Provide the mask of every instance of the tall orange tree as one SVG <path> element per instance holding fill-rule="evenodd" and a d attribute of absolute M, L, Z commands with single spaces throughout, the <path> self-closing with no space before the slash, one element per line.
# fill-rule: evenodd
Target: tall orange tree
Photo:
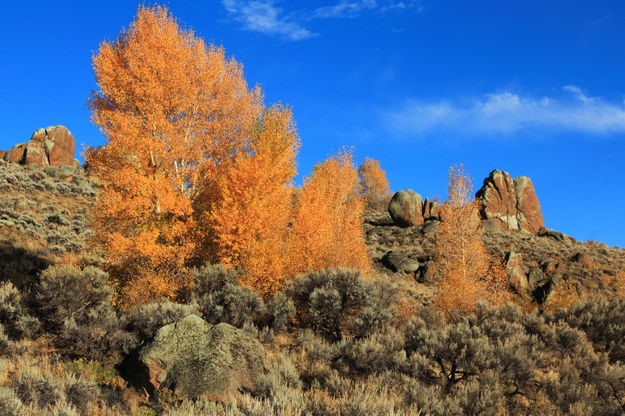
<path fill-rule="evenodd" d="M 496 304 L 506 302 L 508 298 L 504 275 L 485 249 L 478 202 L 472 198 L 472 180 L 460 163 L 449 169 L 448 198 L 441 208 L 441 221 L 437 235 L 433 268 L 440 279 L 435 303 L 444 313 L 452 313 L 456 311 L 463 313 L 471 312 L 478 301 L 489 301 Z"/>
<path fill-rule="evenodd" d="M 241 283 L 248 285 L 263 295 L 267 295 L 280 288 L 287 276 L 289 223 L 292 215 L 293 179 L 296 173 L 296 155 L 300 144 L 290 109 L 277 105 L 266 110 L 253 131 L 250 153 L 237 156 L 216 180 L 217 204 L 210 214 L 216 237 L 219 261 L 227 266 L 239 266 L 244 272 Z"/>
<path fill-rule="evenodd" d="M 191 231 L 198 228 L 193 212 L 211 187 L 210 178 L 215 177 L 226 161 L 250 147 L 250 133 L 261 109 L 261 94 L 258 88 L 249 89 L 243 76 L 241 65 L 232 59 L 227 59 L 223 49 L 206 44 L 189 30 L 182 29 L 166 8 L 140 6 L 135 21 L 112 42 L 103 42 L 93 58 L 93 65 L 98 87 L 89 101 L 93 121 L 105 135 L 106 145 L 86 151 L 87 166 L 104 182 L 93 213 L 93 224 L 97 238 L 106 252 L 110 273 L 126 301 L 134 303 L 161 297 L 175 297 L 185 283 L 184 265 L 197 247 Z"/>
<path fill-rule="evenodd" d="M 390 184 L 386 176 L 386 172 L 380 167 L 380 162 L 374 159 L 366 158 L 359 167 L 358 171 L 362 192 L 365 198 L 367 208 L 375 210 L 381 210 L 385 209 L 391 196 Z"/>
<path fill-rule="evenodd" d="M 306 178 L 303 187 L 299 190 L 293 222 L 290 246 L 290 258 L 292 262 L 291 275 L 326 268 L 346 267 L 359 269 L 368 272 L 370 268 L 370 259 L 365 242 L 363 227 L 364 203 L 352 154 L 347 151 L 343 151 L 315 166 L 310 177 Z"/>

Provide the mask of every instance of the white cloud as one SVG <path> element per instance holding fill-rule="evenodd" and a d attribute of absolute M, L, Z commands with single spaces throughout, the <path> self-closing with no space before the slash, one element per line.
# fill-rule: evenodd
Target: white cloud
<path fill-rule="evenodd" d="M 276 0 L 222 0 L 222 4 L 228 13 L 237 21 L 243 24 L 244 29 L 281 37 L 291 40 L 303 40 L 317 35 L 303 25 L 307 22 L 320 19 L 337 18 L 350 18 L 355 17 L 367 10 L 383 13 L 393 10 L 408 9 L 415 9 L 421 12 L 420 0 L 341 0 L 336 4 L 309 10 L 296 10 L 288 13 L 276 5 Z"/>
<path fill-rule="evenodd" d="M 296 21 L 284 14 L 283 10 L 275 6 L 273 1 L 269 0 L 262 1 L 260 0 L 249 1 L 241 0 L 222 0 L 222 3 L 225 8 L 235 19 L 241 23 L 246 30 L 254 31 L 270 35 L 275 35 L 283 37 L 290 40 L 302 40 L 314 36 L 314 33 L 302 26 Z"/>
<path fill-rule="evenodd" d="M 421 102 L 413 100 L 409 100 L 397 110 L 384 113 L 384 120 L 392 130 L 402 134 L 418 134 L 436 130 L 460 132 L 468 134 L 508 134 L 528 130 L 574 131 L 595 134 L 625 133 L 625 103 L 615 103 L 588 96 L 578 86 L 568 85 L 562 89 L 569 94 L 563 97 L 554 98 L 548 97 L 537 98 L 506 92 L 489 94 L 479 99 L 460 101 Z"/>
<path fill-rule="evenodd" d="M 383 13 L 395 9 L 415 9 L 422 11 L 421 2 L 417 0 L 402 1 L 390 0 L 342 0 L 333 5 L 315 9 L 312 14 L 312 18 L 335 18 L 354 17 L 366 10 L 375 10 Z"/>

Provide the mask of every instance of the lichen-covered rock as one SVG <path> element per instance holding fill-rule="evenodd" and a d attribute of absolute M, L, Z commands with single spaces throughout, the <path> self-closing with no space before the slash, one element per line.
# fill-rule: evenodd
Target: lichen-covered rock
<path fill-rule="evenodd" d="M 267 366 L 264 348 L 256 338 L 244 331 L 224 323 L 212 325 L 195 315 L 190 315 L 180 321 L 165 326 L 158 330 L 153 340 L 140 351 L 139 360 L 148 373 L 147 377 L 153 390 L 157 392 L 166 388 L 175 392 L 177 396 L 182 398 L 213 397 L 225 397 L 241 388 L 250 389 L 254 386 L 259 376 L 263 374 Z"/>
<path fill-rule="evenodd" d="M 42 167 L 50 164 L 49 162 L 45 147 L 43 143 L 38 141 L 31 141 L 27 144 L 23 163 L 26 165 L 32 165 Z"/>
<path fill-rule="evenodd" d="M 533 234 L 537 234 L 544 226 L 544 221 L 539 201 L 537 197 L 533 183 L 530 178 L 522 176 L 514 179 L 515 194 L 516 198 L 517 216 L 520 229 L 527 231 Z"/>
<path fill-rule="evenodd" d="M 386 267 L 395 272 L 414 273 L 419 269 L 420 265 L 419 261 L 409 258 L 405 253 L 389 251 L 384 256 L 382 259 L 382 262 Z"/>
<path fill-rule="evenodd" d="M 481 203 L 480 213 L 483 219 L 489 221 L 489 226 L 495 226 L 502 230 L 522 230 L 535 235 L 544 228 L 544 220 L 542 216 L 541 208 L 531 179 L 525 177 L 511 178 L 509 173 L 494 169 L 484 181 L 482 188 L 477 192 L 476 197 Z"/>
<path fill-rule="evenodd" d="M 423 207 L 421 195 L 409 189 L 407 190 L 396 192 L 389 203 L 388 211 L 395 224 L 401 227 L 407 227 L 422 224 L 424 219 L 423 216 Z"/>
<path fill-rule="evenodd" d="M 13 148 L 6 152 L 4 156 L 4 160 L 13 163 L 22 163 L 24 158 L 24 154 L 26 149 L 27 143 L 19 143 L 13 147 Z"/>
<path fill-rule="evenodd" d="M 423 216 L 424 220 L 430 218 L 439 218 L 440 216 L 440 206 L 438 202 L 439 201 L 434 200 L 430 201 L 426 196 L 424 203 L 423 204 Z"/>

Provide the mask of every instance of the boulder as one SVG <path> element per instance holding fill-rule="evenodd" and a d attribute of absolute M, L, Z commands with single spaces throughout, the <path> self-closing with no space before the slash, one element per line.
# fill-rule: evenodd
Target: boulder
<path fill-rule="evenodd" d="M 425 222 L 421 227 L 421 233 L 425 235 L 429 234 L 433 234 L 437 233 L 440 223 L 440 221 L 435 219 L 430 218 L 430 219 Z"/>
<path fill-rule="evenodd" d="M 529 287 L 528 279 L 524 269 L 523 256 L 519 253 L 513 252 L 509 252 L 506 257 L 506 269 L 511 286 L 519 293 L 523 293 L 527 291 Z"/>
<path fill-rule="evenodd" d="M 531 179 L 526 177 L 511 178 L 509 173 L 494 169 L 484 181 L 482 188 L 477 192 L 476 197 L 480 202 L 480 212 L 482 219 L 490 221 L 489 228 L 497 227 L 502 230 L 520 230 L 536 234 L 544 228 L 544 222 L 539 202 Z"/>
<path fill-rule="evenodd" d="M 541 237 L 547 237 L 553 239 L 557 241 L 564 241 L 568 239 L 570 239 L 570 237 L 560 232 L 554 230 L 548 229 L 542 229 L 537 235 Z"/>
<path fill-rule="evenodd" d="M 542 304 L 546 303 L 553 295 L 555 291 L 556 284 L 554 279 L 549 279 L 546 283 L 538 287 L 532 291 L 532 296 L 536 301 L 537 303 Z"/>
<path fill-rule="evenodd" d="M 439 201 L 434 200 L 430 201 L 426 196 L 423 206 L 423 217 L 424 219 L 433 218 L 439 218 L 440 214 L 440 206 L 438 202 Z"/>
<path fill-rule="evenodd" d="M 535 267 L 530 270 L 530 272 L 528 278 L 529 287 L 532 288 L 536 288 L 539 284 L 543 283 L 545 279 L 545 275 L 543 271 L 540 267 Z"/>
<path fill-rule="evenodd" d="M 383 265 L 388 268 L 394 272 L 415 273 L 419 269 L 420 265 L 419 261 L 409 258 L 405 253 L 389 251 L 383 256 L 382 261 Z"/>
<path fill-rule="evenodd" d="M 16 145 L 11 149 L 4 154 L 4 160 L 9 162 L 16 163 L 22 163 L 24 159 L 24 154 L 26 149 L 27 143 L 21 143 Z"/>
<path fill-rule="evenodd" d="M 149 381 L 148 391 L 158 392 L 168 388 L 181 398 L 195 398 L 202 397 L 223 398 L 241 389 L 252 389 L 267 367 L 264 347 L 257 339 L 248 333 L 225 323 L 212 325 L 195 315 L 190 315 L 180 321 L 165 326 L 158 330 L 153 340 L 142 349 L 139 354 L 140 368 L 147 372 L 144 378 Z"/>
<path fill-rule="evenodd" d="M 394 194 L 389 204 L 388 211 L 395 224 L 401 227 L 406 227 L 423 224 L 423 207 L 421 195 L 409 189 L 410 190 L 399 191 Z"/>
<path fill-rule="evenodd" d="M 585 268 L 588 269 L 593 269 L 594 267 L 594 262 L 593 258 L 589 255 L 581 252 L 577 252 L 572 258 L 572 261 L 581 265 Z"/>

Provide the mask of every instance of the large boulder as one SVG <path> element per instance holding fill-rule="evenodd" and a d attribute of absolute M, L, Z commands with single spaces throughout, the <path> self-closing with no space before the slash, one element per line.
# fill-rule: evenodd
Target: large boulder
<path fill-rule="evenodd" d="M 494 169 L 484 181 L 482 188 L 477 192 L 476 197 L 480 202 L 481 207 L 480 212 L 482 218 L 493 228 L 497 228 L 501 230 L 522 230 L 535 235 L 544 228 L 544 220 L 542 216 L 541 208 L 531 179 L 526 177 L 511 178 L 509 173 Z"/>
<path fill-rule="evenodd" d="M 15 163 L 40 166 L 63 166 L 61 165 L 74 166 L 78 164 L 74 158 L 75 150 L 75 140 L 70 131 L 66 127 L 58 125 L 45 128 L 41 128 L 34 132 L 29 142 L 19 144 L 3 154 L 3 160 Z"/>
<path fill-rule="evenodd" d="M 388 211 L 395 224 L 401 227 L 408 227 L 422 224 L 424 220 L 423 215 L 423 205 L 421 195 L 409 189 L 403 191 L 399 191 L 394 194 L 389 204 Z"/>
<path fill-rule="evenodd" d="M 209 397 L 223 398 L 241 388 L 252 389 L 260 376 L 264 373 L 267 366 L 264 348 L 256 338 L 244 331 L 224 323 L 212 325 L 195 315 L 190 315 L 180 321 L 165 326 L 158 330 L 153 340 L 142 349 L 139 354 L 140 368 L 147 372 L 145 376 L 149 382 L 149 390 L 156 392 L 168 389 L 175 392 L 178 397 L 185 398 Z"/>

